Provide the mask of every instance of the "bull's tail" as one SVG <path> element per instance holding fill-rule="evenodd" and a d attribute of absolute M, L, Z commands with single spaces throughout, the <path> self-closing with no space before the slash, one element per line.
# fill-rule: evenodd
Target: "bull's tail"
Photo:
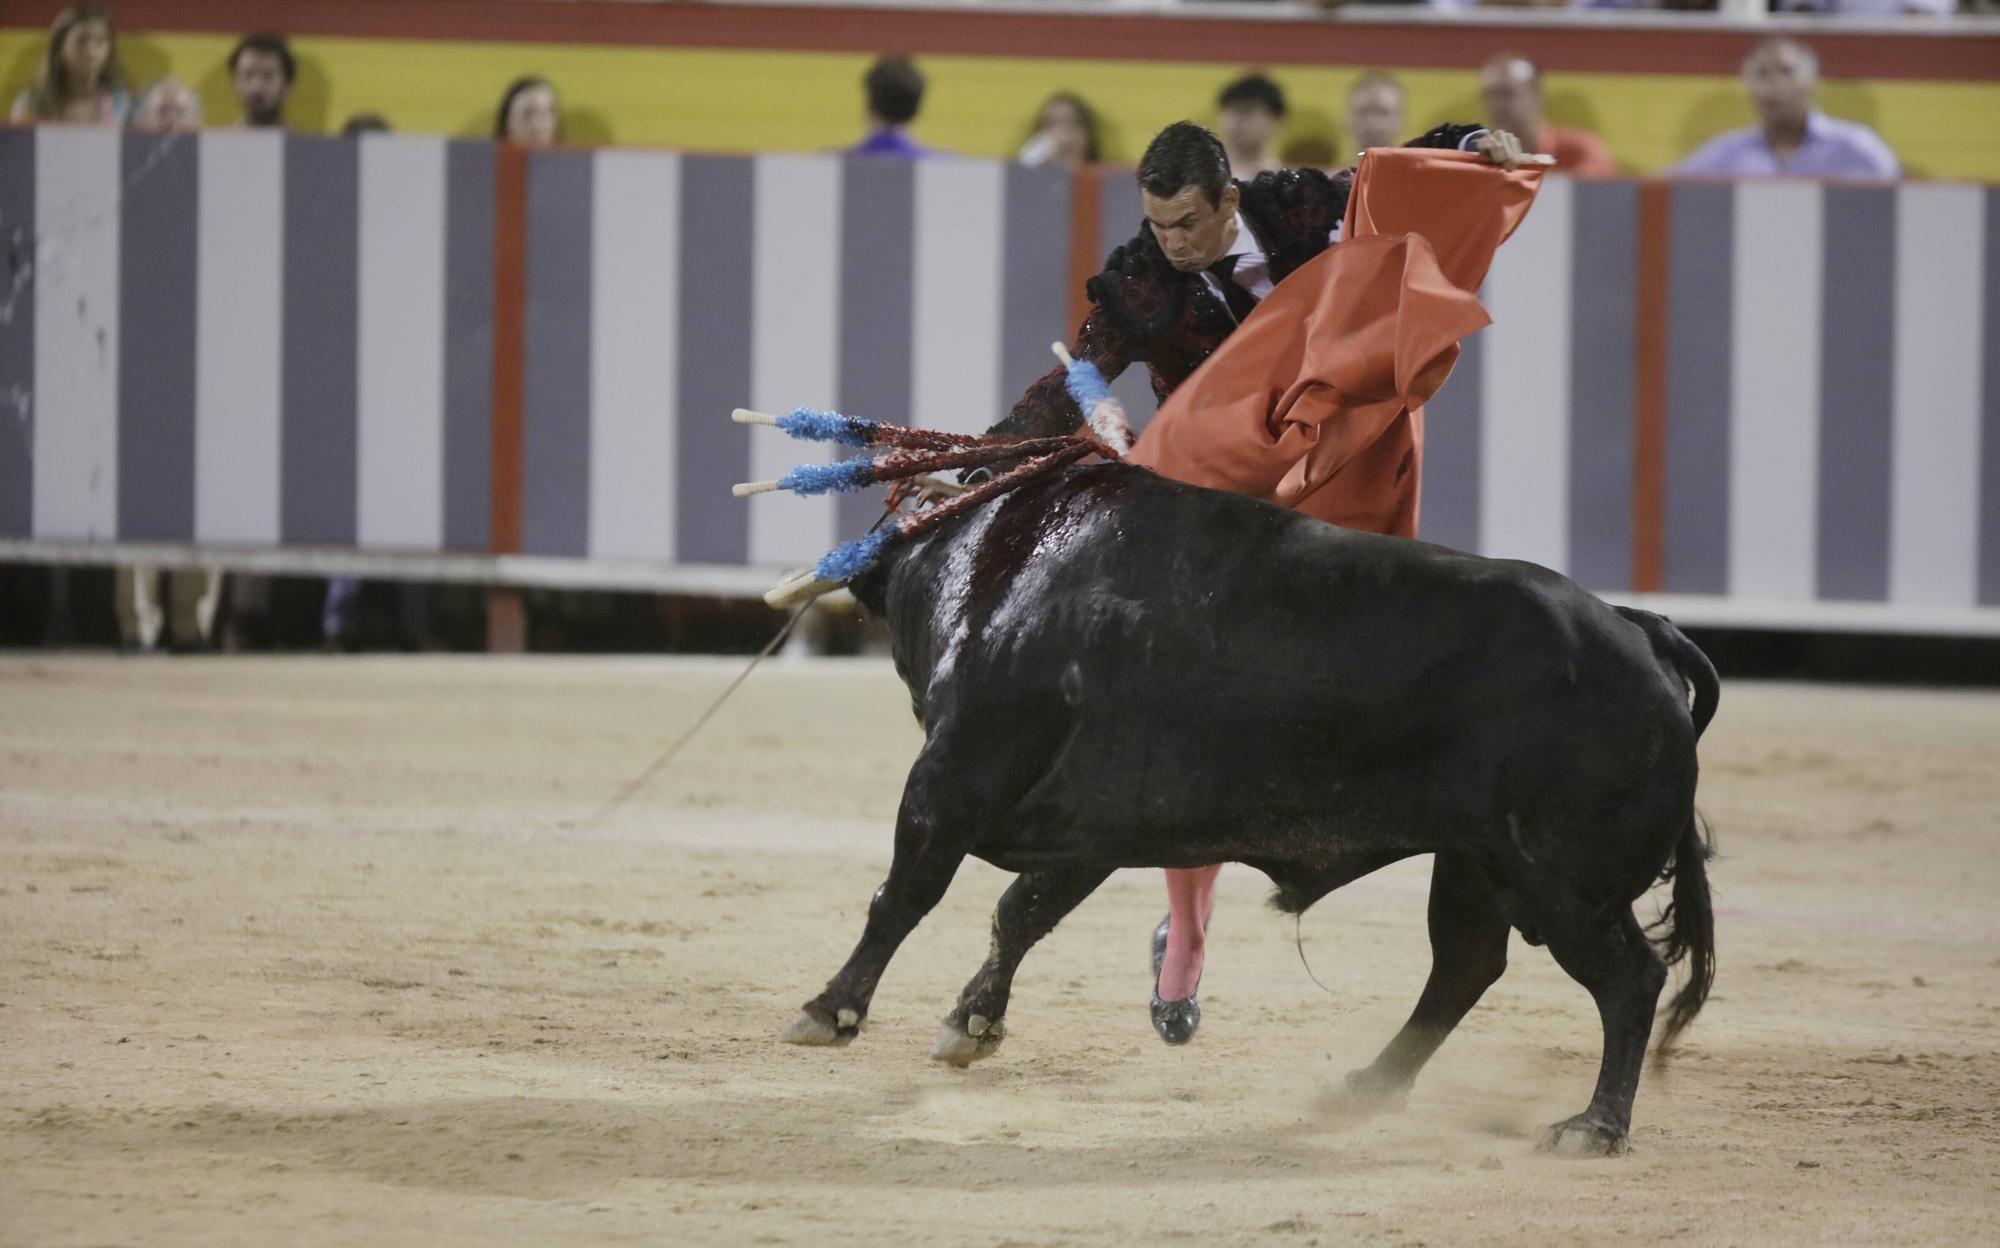
<path fill-rule="evenodd" d="M 1678 1036 L 1696 1017 L 1711 991 L 1715 973 L 1713 912 L 1705 865 L 1714 854 L 1713 841 L 1698 813 L 1692 809 L 1662 877 L 1672 882 L 1671 900 L 1649 930 L 1668 966 L 1686 962 L 1683 982 L 1667 1006 L 1665 1026 L 1656 1049 L 1656 1060 L 1665 1059 Z M 1693 693 L 1689 713 L 1697 740 L 1711 721 L 1719 704 L 1719 678 L 1709 658 L 1669 620 L 1649 612 L 1622 607 L 1617 610 L 1646 634 L 1658 659 L 1677 674 Z"/>
<path fill-rule="evenodd" d="M 1712 719 L 1719 704 L 1719 678 L 1707 655 L 1667 618 L 1642 610 L 1621 606 L 1613 608 L 1645 634 L 1658 659 L 1676 673 L 1692 692 L 1693 698 L 1690 714 L 1697 740 Z"/>
<path fill-rule="evenodd" d="M 1697 740 L 1709 724 L 1719 705 L 1719 679 L 1715 669 L 1706 654 L 1669 621 L 1662 618 L 1659 622 L 1663 627 L 1669 652 L 1676 668 L 1693 691 L 1691 716 Z"/>
<path fill-rule="evenodd" d="M 1664 1059 L 1681 1032 L 1695 1019 L 1709 995 L 1716 974 L 1713 913 L 1705 863 L 1714 853 L 1712 839 L 1705 834 L 1704 822 L 1692 813 L 1677 843 L 1671 867 L 1672 893 L 1670 902 L 1649 930 L 1668 966 L 1686 962 L 1682 984 L 1667 1006 L 1665 1026 L 1656 1049 L 1656 1059 Z"/>

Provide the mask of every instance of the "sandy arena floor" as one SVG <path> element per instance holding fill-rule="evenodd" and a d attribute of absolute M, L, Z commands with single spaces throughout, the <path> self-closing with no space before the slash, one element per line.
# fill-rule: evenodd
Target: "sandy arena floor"
<path fill-rule="evenodd" d="M 681 762 L 603 830 L 578 825 L 728 681 L 734 662 L 474 659 L 203 660 L 0 658 L 0 1242 L 25 1245 L 454 1243 L 1283 1244 L 1995 1242 L 2000 1186 L 2000 696 L 1733 685 L 1705 745 L 1704 807 L 1718 830 L 1720 984 L 1670 1076 L 1643 1084 L 1629 1158 L 1557 1162 L 1532 1151 L 1540 1125 L 1583 1107 L 1595 1073 L 1599 1025 L 1585 993 L 1518 939 L 1510 972 L 1439 1055 L 1403 1113 L 1356 1119 L 1332 1090 L 1398 1027 L 1423 981 L 1425 861 L 1407 863 L 1339 892 L 1306 917 L 1305 948 L 1331 999 L 1299 967 L 1291 923 L 1262 908 L 1263 879 L 1241 867 L 1224 876 L 1196 1044 L 1168 1051 L 1147 1025 L 1145 943 L 1163 897 L 1152 873 L 1121 873 L 1023 966 L 1001 1053 L 965 1073 L 927 1059 L 935 1023 L 985 952 L 987 913 L 1008 877 L 974 862 L 889 970 L 867 1033 L 846 1051 L 782 1047 L 775 1036 L 845 957 L 888 859 L 892 809 L 918 737 L 896 678 L 877 661 L 775 664 L 760 672 Z"/>

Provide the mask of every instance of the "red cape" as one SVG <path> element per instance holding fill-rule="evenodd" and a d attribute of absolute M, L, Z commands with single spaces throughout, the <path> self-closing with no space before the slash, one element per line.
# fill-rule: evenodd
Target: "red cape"
<path fill-rule="evenodd" d="M 1474 295 L 1498 247 L 1523 218 L 1539 184 L 1538 171 L 1500 172 L 1476 156 L 1422 149 L 1379 149 L 1365 154 L 1357 174 L 1340 242 L 1289 276 L 1164 404 L 1128 457 L 1171 478 L 1260 497 L 1349 528 L 1415 537 L 1420 503 L 1422 406 L 1441 386 L 1459 356 L 1459 340 L 1491 321 Z"/>

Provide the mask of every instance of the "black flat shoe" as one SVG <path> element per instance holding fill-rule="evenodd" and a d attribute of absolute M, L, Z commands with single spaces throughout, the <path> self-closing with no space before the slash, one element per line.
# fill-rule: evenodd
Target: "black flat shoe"
<path fill-rule="evenodd" d="M 1155 990 L 1150 1002 L 1151 1018 L 1156 1031 L 1164 1042 L 1171 1046 L 1183 1045 L 1192 1040 L 1200 1024 L 1201 1012 L 1197 993 L 1191 993 L 1187 998 L 1173 1001 L 1163 1001 Z"/>

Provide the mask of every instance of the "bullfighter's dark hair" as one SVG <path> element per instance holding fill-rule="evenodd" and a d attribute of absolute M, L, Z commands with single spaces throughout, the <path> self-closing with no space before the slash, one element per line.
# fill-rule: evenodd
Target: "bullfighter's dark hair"
<path fill-rule="evenodd" d="M 915 118 L 919 110 L 926 83 L 922 74 L 907 56 L 889 55 L 879 58 L 871 67 L 863 81 L 869 109 L 873 115 L 885 123 L 893 125 L 906 124 Z"/>
<path fill-rule="evenodd" d="M 1187 187 L 1197 187 L 1211 205 L 1219 205 L 1230 180 L 1228 156 L 1219 138 L 1209 130 L 1193 122 L 1180 121 L 1166 127 L 1149 144 L 1138 167 L 1138 180 L 1143 191 L 1157 198 L 1169 199 Z"/>
<path fill-rule="evenodd" d="M 1261 73 L 1249 73 L 1226 85 L 1218 95 L 1217 107 L 1224 110 L 1240 107 L 1260 107 L 1281 120 L 1287 113 L 1287 102 L 1283 91 L 1274 80 Z"/>
<path fill-rule="evenodd" d="M 269 32 L 258 32 L 246 35 L 236 44 L 227 61 L 229 71 L 234 74 L 242 56 L 251 51 L 276 55 L 281 65 L 287 85 L 295 82 L 297 69 L 296 61 L 284 36 Z"/>

